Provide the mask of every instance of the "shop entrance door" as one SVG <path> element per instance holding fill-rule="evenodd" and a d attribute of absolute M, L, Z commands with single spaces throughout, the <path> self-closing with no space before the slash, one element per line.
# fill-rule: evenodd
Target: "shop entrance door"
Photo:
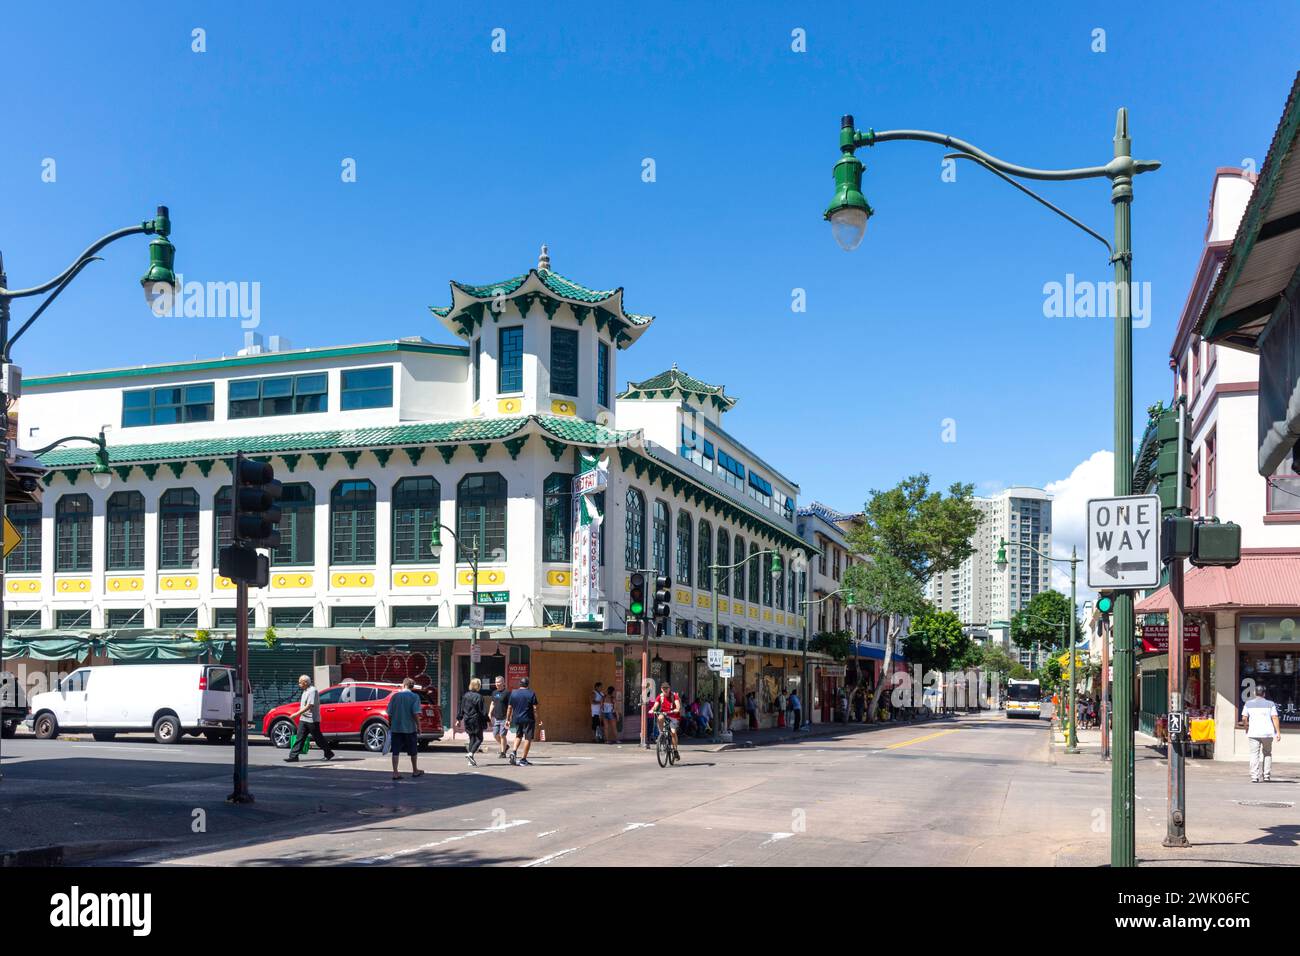
<path fill-rule="evenodd" d="M 475 668 L 475 676 L 482 680 L 482 692 L 486 696 L 490 696 L 495 678 L 506 676 L 506 657 L 502 655 L 488 655 L 484 654 Z M 459 680 L 456 703 L 459 707 L 459 698 L 469 689 L 470 673 L 470 659 L 468 654 L 459 657 Z M 507 690 L 514 690 L 512 686 Z"/>

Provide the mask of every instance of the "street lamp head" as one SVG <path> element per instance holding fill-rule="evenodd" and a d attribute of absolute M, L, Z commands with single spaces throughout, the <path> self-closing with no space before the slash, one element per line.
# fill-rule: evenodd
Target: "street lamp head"
<path fill-rule="evenodd" d="M 1006 555 L 1006 540 L 1001 538 L 999 547 L 995 559 L 995 564 L 998 570 L 1004 570 L 1008 563 Z"/>
<path fill-rule="evenodd" d="M 141 282 L 147 303 L 155 314 L 162 315 L 170 310 L 176 291 L 176 277 L 174 271 L 175 248 L 168 238 L 171 226 L 167 206 L 159 206 L 156 218 L 143 224 L 147 233 L 156 235 L 149 245 L 150 265 Z"/>
<path fill-rule="evenodd" d="M 779 554 L 774 553 L 772 557 L 770 569 L 771 576 L 775 579 L 781 576 L 782 570 L 781 560 Z"/>
<path fill-rule="evenodd" d="M 92 479 L 97 488 L 101 490 L 105 490 L 110 486 L 112 479 L 112 474 L 107 468 L 97 465 L 92 470 Z"/>
<path fill-rule="evenodd" d="M 831 223 L 833 237 L 844 251 L 852 251 L 859 246 L 864 236 L 868 218 L 873 212 L 861 190 L 861 183 L 864 167 L 854 154 L 855 142 L 852 116 L 845 116 L 842 120 L 841 143 L 842 155 L 834 167 L 835 193 L 823 216 Z"/>
<path fill-rule="evenodd" d="M 430 541 L 430 549 L 434 556 L 438 555 L 442 546 L 441 537 L 441 527 L 435 524 L 432 530 Z"/>

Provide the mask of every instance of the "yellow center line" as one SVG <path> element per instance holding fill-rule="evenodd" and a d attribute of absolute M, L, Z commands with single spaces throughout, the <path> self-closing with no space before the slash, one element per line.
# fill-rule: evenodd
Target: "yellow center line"
<path fill-rule="evenodd" d="M 886 749 L 895 749 L 930 740 L 949 734 L 958 732 L 961 728 L 954 728 L 933 733 L 909 740 L 887 745 Z"/>

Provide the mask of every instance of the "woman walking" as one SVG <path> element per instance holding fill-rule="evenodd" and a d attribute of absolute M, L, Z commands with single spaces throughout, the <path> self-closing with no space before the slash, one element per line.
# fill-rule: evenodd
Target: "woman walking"
<path fill-rule="evenodd" d="M 467 761 L 472 766 L 477 766 L 475 755 L 482 746 L 487 714 L 486 704 L 480 692 L 482 685 L 481 680 L 475 676 L 470 682 L 468 691 L 464 694 L 460 703 L 459 719 L 468 735 L 467 750 Z"/>

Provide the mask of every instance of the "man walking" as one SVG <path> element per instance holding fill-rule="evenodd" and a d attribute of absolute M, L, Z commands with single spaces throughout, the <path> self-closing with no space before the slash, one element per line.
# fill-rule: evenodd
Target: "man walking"
<path fill-rule="evenodd" d="M 424 775 L 418 768 L 417 763 L 419 728 L 418 723 L 421 706 L 419 697 L 413 690 L 414 680 L 408 676 L 402 683 L 402 689 L 391 696 L 388 702 L 388 713 L 393 774 L 391 779 L 400 780 L 398 768 L 400 755 L 407 752 L 411 760 L 412 778 Z"/>
<path fill-rule="evenodd" d="M 1272 748 L 1273 742 L 1281 740 L 1279 712 L 1275 704 L 1267 698 L 1264 686 L 1256 685 L 1253 696 L 1243 704 L 1241 724 L 1245 726 L 1249 745 L 1250 773 L 1252 782 L 1271 781 Z"/>
<path fill-rule="evenodd" d="M 795 732 L 800 731 L 802 726 L 802 703 L 797 690 L 792 690 L 789 699 L 789 705 L 793 714 L 793 727 Z"/>
<path fill-rule="evenodd" d="M 529 677 L 521 677 L 519 687 L 509 695 L 507 722 L 514 725 L 516 729 L 515 745 L 509 756 L 511 765 L 532 766 L 527 758 L 538 722 L 539 704 L 537 695 L 529 688 Z M 521 742 L 523 746 L 523 757 L 517 756 Z"/>
<path fill-rule="evenodd" d="M 496 676 L 494 683 L 494 688 L 491 697 L 490 715 L 492 719 L 493 733 L 495 739 L 499 744 L 498 758 L 502 759 L 506 758 L 508 753 L 508 735 L 509 723 L 507 719 L 509 707 L 509 694 L 504 676 Z"/>
<path fill-rule="evenodd" d="M 319 693 L 308 675 L 304 674 L 297 680 L 302 693 L 299 710 L 289 717 L 297 720 L 297 731 L 289 756 L 285 758 L 285 762 L 298 762 L 301 754 L 306 753 L 309 737 L 321 749 L 325 760 L 332 760 L 335 754 L 319 730 Z"/>

